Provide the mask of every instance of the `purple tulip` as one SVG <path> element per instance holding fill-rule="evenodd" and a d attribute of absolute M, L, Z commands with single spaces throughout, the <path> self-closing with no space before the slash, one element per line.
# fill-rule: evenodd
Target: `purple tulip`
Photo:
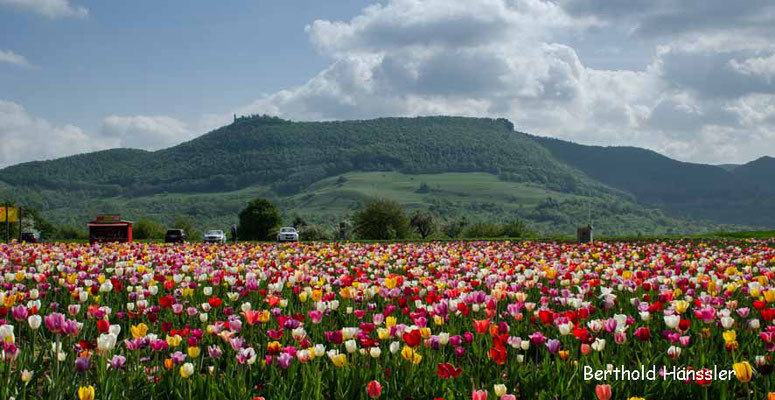
<path fill-rule="evenodd" d="M 545 343 L 546 341 L 546 337 L 539 331 L 529 335 L 530 341 L 531 339 L 532 344 L 537 345 L 541 345 Z"/>
<path fill-rule="evenodd" d="M 111 369 L 120 369 L 124 366 L 126 362 L 126 358 L 124 356 L 118 355 L 114 355 L 109 361 L 109 365 Z"/>
<path fill-rule="evenodd" d="M 13 317 L 16 321 L 21 321 L 25 320 L 28 316 L 28 311 L 26 307 L 22 305 L 19 305 L 11 308 L 11 313 Z"/>
<path fill-rule="evenodd" d="M 210 345 L 207 350 L 209 357 L 214 358 L 216 359 L 221 357 L 222 355 L 222 351 L 219 346 L 215 345 Z"/>
<path fill-rule="evenodd" d="M 90 361 L 89 358 L 85 357 L 78 357 L 75 361 L 75 363 L 76 371 L 82 373 L 88 370 L 90 365 Z"/>
<path fill-rule="evenodd" d="M 550 339 L 546 342 L 546 346 L 550 353 L 553 354 L 560 350 L 561 346 L 561 342 L 559 340 L 555 339 Z"/>
<path fill-rule="evenodd" d="M 181 364 L 185 360 L 187 356 L 183 353 L 179 351 L 176 352 L 171 354 L 170 358 L 171 358 L 174 364 Z"/>
<path fill-rule="evenodd" d="M 55 334 L 61 334 L 62 330 L 65 323 L 65 317 L 63 314 L 54 312 L 44 317 L 44 323 L 47 329 Z"/>
<path fill-rule="evenodd" d="M 231 347 L 236 351 L 244 347 L 245 346 L 245 342 L 244 338 L 240 337 L 234 337 L 229 340 Z"/>
<path fill-rule="evenodd" d="M 287 369 L 289 367 L 290 363 L 293 358 L 292 356 L 286 353 L 281 353 L 277 358 L 278 366 L 283 369 Z"/>

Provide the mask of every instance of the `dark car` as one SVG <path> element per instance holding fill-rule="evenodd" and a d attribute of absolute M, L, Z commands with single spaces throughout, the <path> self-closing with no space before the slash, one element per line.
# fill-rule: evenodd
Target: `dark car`
<path fill-rule="evenodd" d="M 41 240 L 40 234 L 37 232 L 23 232 L 21 235 L 21 240 L 22 242 L 33 243 L 39 243 Z"/>
<path fill-rule="evenodd" d="M 185 231 L 182 229 L 168 229 L 165 235 L 165 243 L 181 243 L 185 241 L 187 237 Z"/>

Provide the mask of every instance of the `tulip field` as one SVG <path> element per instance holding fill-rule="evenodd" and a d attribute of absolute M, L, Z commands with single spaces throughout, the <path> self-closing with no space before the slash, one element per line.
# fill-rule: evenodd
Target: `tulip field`
<path fill-rule="evenodd" d="M 0 399 L 256 399 L 556 399 L 775 398 L 772 352 L 775 346 L 775 240 L 599 242 L 585 245 L 553 242 L 300 243 L 290 244 L 250 243 L 221 245 L 136 243 L 95 245 L 68 243 L 0 245 Z M 651 378 L 616 375 L 621 370 L 653 371 Z"/>

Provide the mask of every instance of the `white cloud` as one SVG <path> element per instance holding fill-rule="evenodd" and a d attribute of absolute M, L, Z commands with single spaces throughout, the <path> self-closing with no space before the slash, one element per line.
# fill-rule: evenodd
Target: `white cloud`
<path fill-rule="evenodd" d="M 719 0 L 677 2 L 665 0 L 647 1 L 571 0 L 556 2 L 537 0 L 394 0 L 368 7 L 349 21 L 316 20 L 305 29 L 319 52 L 332 60 L 329 66 L 302 85 L 266 95 L 237 110 L 238 114 L 265 113 L 293 119 L 320 120 L 437 114 L 509 117 L 518 129 L 592 144 L 635 145 L 654 149 L 683 160 L 707 162 L 741 162 L 775 151 L 775 144 L 752 146 L 743 144 L 761 136 L 761 132 L 743 124 L 741 99 L 752 94 L 774 94 L 773 9 L 767 2 L 756 0 L 742 6 Z M 602 70 L 585 66 L 568 40 L 590 32 L 629 33 L 620 39 L 621 46 L 635 40 L 653 43 L 654 59 L 639 70 Z M 757 113 L 768 109 L 760 105 Z"/>
<path fill-rule="evenodd" d="M 115 142 L 117 147 L 135 148 L 149 150 L 156 150 L 168 147 L 193 138 L 200 132 L 193 132 L 182 122 L 174 118 L 166 116 L 146 116 L 142 115 L 128 116 L 121 116 L 114 115 L 106 117 L 103 121 L 100 132 L 104 138 Z"/>
<path fill-rule="evenodd" d="M 0 50 L 0 63 L 5 63 L 21 67 L 32 67 L 28 60 L 24 56 L 17 54 L 10 50 Z"/>
<path fill-rule="evenodd" d="M 23 106 L 15 102 L 0 100 L 0 168 L 22 162 L 51 159 L 75 154 L 121 147 L 155 150 L 171 146 L 190 139 L 203 132 L 206 123 L 199 124 L 195 129 L 189 128 L 186 124 L 174 118 L 166 116 L 145 116 L 141 115 L 127 116 L 109 116 L 104 119 L 101 126 L 97 131 L 91 132 L 72 125 L 56 125 L 44 119 L 30 115 Z"/>
<path fill-rule="evenodd" d="M 730 68 L 745 75 L 761 76 L 768 83 L 772 83 L 772 79 L 775 78 L 775 53 L 770 54 L 770 55 L 762 57 L 751 57 L 743 60 L 731 59 L 729 63 Z"/>
<path fill-rule="evenodd" d="M 106 144 L 94 138 L 90 138 L 83 130 L 78 127 L 70 125 L 58 126 L 43 119 L 32 116 L 20 105 L 13 102 L 0 100 L 0 153 L 0 167 L 26 161 L 48 159 L 90 151 L 104 149 Z"/>
<path fill-rule="evenodd" d="M 71 4 L 69 0 L 0 0 L 0 6 L 4 6 L 28 12 L 33 12 L 51 19 L 67 17 L 83 18 L 87 17 L 89 12 L 87 8 Z"/>

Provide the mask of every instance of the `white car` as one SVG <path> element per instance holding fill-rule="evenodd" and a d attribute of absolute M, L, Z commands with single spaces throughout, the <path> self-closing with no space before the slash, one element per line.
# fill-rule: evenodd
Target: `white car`
<path fill-rule="evenodd" d="M 277 235 L 277 240 L 280 242 L 287 242 L 285 241 L 295 242 L 299 240 L 299 236 L 298 232 L 295 228 L 291 227 L 281 227 Z"/>
<path fill-rule="evenodd" d="M 221 230 L 207 230 L 204 235 L 204 242 L 209 243 L 226 243 L 227 239 L 225 233 Z"/>

